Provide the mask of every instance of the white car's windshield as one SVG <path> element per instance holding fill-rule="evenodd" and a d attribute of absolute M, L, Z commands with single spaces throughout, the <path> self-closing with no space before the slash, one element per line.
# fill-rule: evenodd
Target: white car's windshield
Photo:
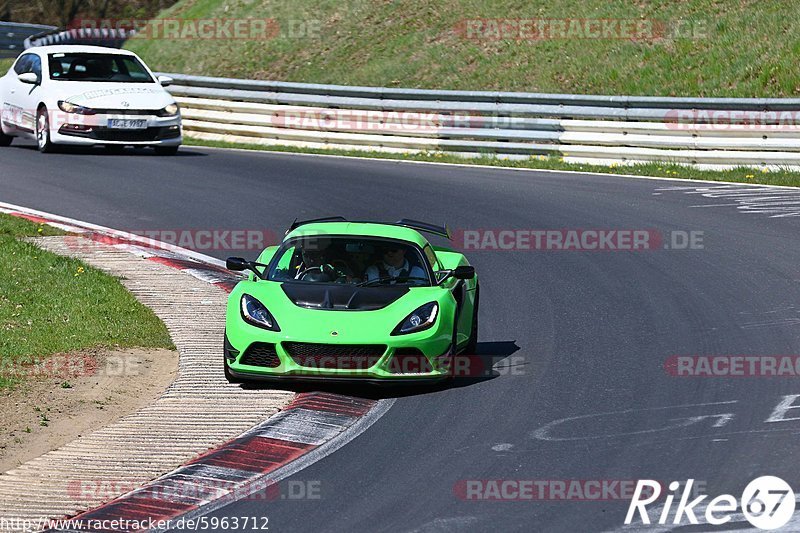
<path fill-rule="evenodd" d="M 134 56 L 119 54 L 78 53 L 57 53 L 49 55 L 49 65 L 50 79 L 55 80 L 94 82 L 150 83 L 155 82 L 141 62 Z"/>

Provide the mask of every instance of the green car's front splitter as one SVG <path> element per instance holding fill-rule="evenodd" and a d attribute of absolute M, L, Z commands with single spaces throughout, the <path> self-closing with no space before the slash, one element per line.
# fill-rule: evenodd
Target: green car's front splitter
<path fill-rule="evenodd" d="M 450 336 L 438 336 L 434 334 L 432 339 L 414 342 L 406 340 L 390 345 L 375 343 L 353 344 L 310 343 L 291 341 L 267 342 L 258 341 L 243 345 L 241 350 L 225 335 L 225 362 L 229 376 L 245 381 L 325 381 L 389 383 L 416 383 L 441 381 L 450 375 L 449 361 L 452 353 Z"/>

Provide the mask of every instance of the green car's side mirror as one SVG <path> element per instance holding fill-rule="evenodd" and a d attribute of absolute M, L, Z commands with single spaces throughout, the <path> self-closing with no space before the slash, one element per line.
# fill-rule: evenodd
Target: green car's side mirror
<path fill-rule="evenodd" d="M 473 279 L 475 275 L 475 268 L 472 266 L 463 265 L 457 267 L 453 272 L 453 277 L 457 279 L 464 280 Z"/>
<path fill-rule="evenodd" d="M 440 274 L 444 272 L 444 276 L 437 282 L 437 285 L 440 285 L 452 277 L 453 278 L 461 280 L 473 279 L 475 275 L 475 270 L 473 266 L 461 265 L 452 270 L 439 271 Z"/>
<path fill-rule="evenodd" d="M 251 268 L 250 262 L 240 257 L 229 257 L 226 261 L 226 269 L 234 271 L 242 271 L 247 270 Z"/>
<path fill-rule="evenodd" d="M 226 269 L 233 271 L 243 271 L 248 270 L 253 272 L 259 279 L 265 279 L 265 273 L 260 272 L 256 267 L 262 267 L 266 268 L 268 265 L 261 263 L 252 261 L 248 261 L 240 257 L 230 257 L 226 259 Z"/>

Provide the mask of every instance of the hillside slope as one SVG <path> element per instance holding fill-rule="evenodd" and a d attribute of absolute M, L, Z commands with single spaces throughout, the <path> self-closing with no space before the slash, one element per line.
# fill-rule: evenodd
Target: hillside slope
<path fill-rule="evenodd" d="M 390 1 L 343 0 L 335 1 L 291 0 L 183 0 L 160 14 L 159 18 L 194 20 L 274 19 L 282 35 L 267 39 L 186 39 L 138 38 L 128 44 L 155 68 L 163 71 L 289 81 L 431 88 L 507 90 L 553 92 L 720 96 L 792 96 L 800 94 L 795 58 L 800 54 L 800 5 L 790 0 L 681 0 L 632 3 L 602 0 L 562 0 L 557 3 L 530 0 Z M 621 25 L 651 25 L 638 41 L 627 39 Z M 511 25 L 499 26 L 480 19 L 502 19 Z M 595 38 L 605 30 L 614 38 Z M 513 19 L 527 19 L 528 28 Z M 529 38 L 545 34 L 547 39 Z"/>

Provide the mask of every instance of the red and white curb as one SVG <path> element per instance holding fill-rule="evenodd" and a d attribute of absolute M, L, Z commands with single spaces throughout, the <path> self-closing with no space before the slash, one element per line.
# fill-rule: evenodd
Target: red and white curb
<path fill-rule="evenodd" d="M 73 527 L 47 530 L 68 532 L 89 531 L 145 531 L 141 529 L 124 529 L 125 520 L 135 524 L 175 521 L 180 518 L 189 519 L 207 514 L 235 501 L 255 496 L 260 500 L 273 500 L 280 497 L 278 482 L 332 453 L 360 434 L 389 409 L 394 400 L 371 400 L 326 393 L 299 393 L 294 401 L 283 411 L 232 440 L 145 486 L 95 509 L 72 518 Z M 94 528 L 92 524 L 108 524 L 116 521 L 119 528 L 114 530 Z M 156 526 L 148 531 L 159 531 Z"/>
<path fill-rule="evenodd" d="M 11 204 L 0 202 L 0 212 L 26 219 L 35 223 L 46 224 L 62 230 L 111 247 L 127 251 L 137 256 L 163 264 L 186 272 L 201 280 L 215 285 L 229 292 L 242 277 L 227 270 L 224 261 L 178 246 L 162 242 L 135 234 L 105 227 Z"/>
<path fill-rule="evenodd" d="M 313 392 L 298 394 L 285 409 L 235 438 L 199 456 L 175 470 L 146 485 L 72 518 L 74 527 L 53 527 L 47 531 L 101 531 L 91 526 L 114 520 L 120 525 L 127 521 L 132 524 L 151 523 L 183 517 L 201 516 L 237 500 L 257 494 L 260 499 L 268 499 L 273 496 L 276 483 L 329 455 L 362 433 L 390 409 L 395 399 L 373 400 L 328 393 Z M 226 270 L 223 262 L 196 252 L 125 232 L 19 206 L 0 202 L 0 212 L 47 224 L 186 272 L 199 279 L 228 291 L 242 278 Z"/>

